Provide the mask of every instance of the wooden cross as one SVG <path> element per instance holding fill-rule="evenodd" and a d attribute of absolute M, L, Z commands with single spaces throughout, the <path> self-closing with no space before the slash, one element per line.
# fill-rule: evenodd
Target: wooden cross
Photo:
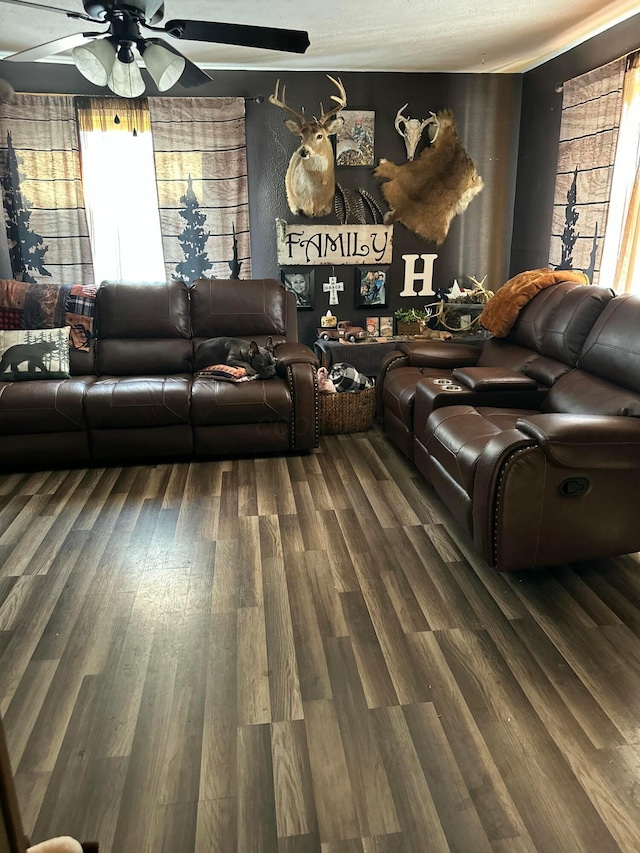
<path fill-rule="evenodd" d="M 344 291 L 344 283 L 338 281 L 336 276 L 330 276 L 327 282 L 323 283 L 323 292 L 330 292 L 329 305 L 339 305 L 338 296 L 338 291 Z"/>

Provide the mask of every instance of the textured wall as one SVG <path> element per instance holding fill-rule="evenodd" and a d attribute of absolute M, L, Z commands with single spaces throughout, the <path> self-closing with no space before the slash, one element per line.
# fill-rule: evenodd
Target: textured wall
<path fill-rule="evenodd" d="M 399 164 L 406 159 L 404 143 L 393 127 L 397 110 L 408 101 L 407 115 L 422 118 L 434 111 L 450 106 L 457 121 L 459 135 L 484 180 L 485 188 L 470 204 L 466 212 L 453 220 L 447 239 L 439 249 L 396 224 L 394 238 L 394 259 L 387 276 L 388 308 L 375 310 L 355 310 L 354 268 L 336 266 L 335 273 L 346 285 L 335 314 L 354 323 L 363 321 L 366 314 L 390 314 L 398 308 L 422 307 L 425 298 L 399 298 L 403 277 L 402 253 L 438 253 L 434 271 L 434 287 L 444 287 L 466 275 L 487 276 L 487 286 L 496 288 L 508 278 L 516 168 L 521 77 L 517 75 L 343 73 L 342 77 L 348 96 L 348 108 L 375 110 L 376 116 L 375 158 L 385 157 Z M 284 125 L 284 113 L 266 101 L 260 105 L 249 99 L 247 103 L 247 137 L 253 276 L 258 277 L 279 277 L 275 241 L 275 217 L 300 223 L 289 211 L 285 199 L 284 178 L 288 162 L 297 142 Z M 86 81 L 72 66 L 0 63 L 0 72 L 18 91 L 105 94 Z M 273 90 L 277 72 L 228 72 L 212 72 L 213 82 L 196 90 L 175 92 L 208 96 L 268 96 Z M 333 86 L 322 72 L 286 73 L 280 75 L 287 88 L 287 101 L 294 109 L 304 105 L 308 114 L 317 113 L 321 99 L 327 109 Z M 299 311 L 300 339 L 311 343 L 321 315 L 328 309 L 328 295 L 321 292 L 321 285 L 332 268 L 316 268 L 315 311 Z M 346 167 L 336 170 L 336 179 L 347 188 L 365 187 L 385 208 L 378 182 L 368 167 Z M 314 222 L 336 223 L 332 216 Z"/>

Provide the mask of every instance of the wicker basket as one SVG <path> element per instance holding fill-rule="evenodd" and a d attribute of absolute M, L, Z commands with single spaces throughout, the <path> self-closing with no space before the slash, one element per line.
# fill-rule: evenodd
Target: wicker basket
<path fill-rule="evenodd" d="M 338 434 L 365 431 L 371 427 L 376 405 L 376 388 L 374 386 L 360 391 L 329 393 L 320 393 L 319 398 L 319 430 L 321 434 Z"/>

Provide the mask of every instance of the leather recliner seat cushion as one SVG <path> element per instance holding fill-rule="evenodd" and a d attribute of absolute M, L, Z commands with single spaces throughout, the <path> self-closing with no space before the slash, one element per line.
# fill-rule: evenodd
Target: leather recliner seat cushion
<path fill-rule="evenodd" d="M 425 448 L 430 457 L 438 462 L 451 478 L 471 497 L 473 490 L 475 474 L 478 459 L 484 448 L 491 438 L 505 431 L 514 429 L 519 418 L 537 414 L 538 410 L 491 408 L 463 406 L 450 406 L 436 410 L 429 417 L 426 436 L 422 436 Z"/>
<path fill-rule="evenodd" d="M 151 428 L 189 424 L 191 376 L 177 376 L 100 377 L 91 385 L 86 394 L 85 407 L 87 421 L 91 429 Z"/>
<path fill-rule="evenodd" d="M 288 387 L 284 379 L 277 377 L 266 380 L 254 380 L 243 383 L 233 383 L 200 378 L 196 376 L 193 380 L 191 395 L 191 422 L 194 427 L 218 425 L 226 425 L 287 423 L 291 420 L 292 403 Z"/>
<path fill-rule="evenodd" d="M 86 430 L 86 423 L 83 405 L 83 401 L 88 389 L 96 381 L 94 376 L 65 379 L 54 379 L 0 383 L 0 435 L 19 435 L 25 433 L 56 433 L 82 431 Z"/>

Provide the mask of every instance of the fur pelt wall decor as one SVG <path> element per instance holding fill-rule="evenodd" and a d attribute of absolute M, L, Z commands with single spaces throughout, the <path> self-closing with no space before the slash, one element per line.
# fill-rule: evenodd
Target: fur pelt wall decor
<path fill-rule="evenodd" d="M 385 181 L 381 190 L 390 208 L 385 217 L 385 224 L 398 220 L 420 236 L 439 245 L 446 239 L 452 218 L 465 210 L 470 202 L 483 189 L 483 180 L 478 174 L 475 164 L 467 154 L 458 136 L 453 115 L 449 109 L 436 114 L 439 130 L 431 146 L 423 150 L 418 159 L 398 165 L 383 159 L 375 170 L 375 176 Z"/>
<path fill-rule="evenodd" d="M 15 92 L 12 86 L 5 79 L 0 79 L 0 103 L 13 103 L 15 96 Z"/>

